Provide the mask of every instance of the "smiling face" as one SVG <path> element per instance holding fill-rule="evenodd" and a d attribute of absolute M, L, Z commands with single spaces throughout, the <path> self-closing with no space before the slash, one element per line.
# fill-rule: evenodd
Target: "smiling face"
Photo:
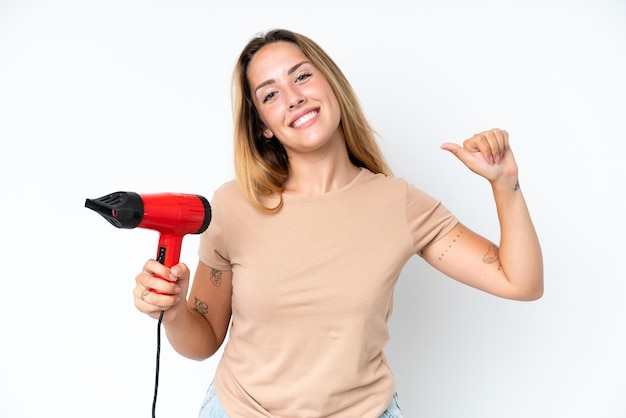
<path fill-rule="evenodd" d="M 268 137 L 274 136 L 283 144 L 289 156 L 332 148 L 332 144 L 337 141 L 343 141 L 342 131 L 339 127 L 340 119 L 340 108 L 332 89 L 324 76 L 309 60 L 295 44 L 288 42 L 275 42 L 262 47 L 254 56 L 250 62 L 247 75 L 254 105 L 266 129 L 264 135 Z"/>

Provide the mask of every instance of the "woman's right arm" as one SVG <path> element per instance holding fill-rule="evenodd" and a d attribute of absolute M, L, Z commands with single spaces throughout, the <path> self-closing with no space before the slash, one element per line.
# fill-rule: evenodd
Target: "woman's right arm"
<path fill-rule="evenodd" d="M 169 342 L 178 353 L 190 359 L 201 360 L 208 358 L 216 352 L 225 340 L 231 316 L 232 284 L 232 272 L 217 270 L 199 261 L 189 295 L 186 299 L 188 289 L 190 273 L 187 266 L 181 263 L 169 269 L 154 260 L 149 260 L 145 265 L 143 270 L 136 278 L 136 286 L 134 291 L 135 305 L 141 311 L 155 318 L 159 316 L 161 310 L 165 311 L 162 322 Z M 169 279 L 164 280 L 154 275 Z"/>

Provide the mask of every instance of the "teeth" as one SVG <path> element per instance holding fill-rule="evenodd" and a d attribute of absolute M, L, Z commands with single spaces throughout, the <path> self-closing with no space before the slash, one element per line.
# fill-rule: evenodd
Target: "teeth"
<path fill-rule="evenodd" d="M 317 113 L 317 111 L 313 111 L 306 114 L 297 120 L 291 125 L 296 128 L 300 126 L 301 126 L 315 117 Z"/>

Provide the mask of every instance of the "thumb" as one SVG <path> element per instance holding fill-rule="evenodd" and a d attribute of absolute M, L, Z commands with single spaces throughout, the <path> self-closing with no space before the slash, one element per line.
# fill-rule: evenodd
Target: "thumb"
<path fill-rule="evenodd" d="M 477 164 L 476 157 L 472 151 L 465 148 L 457 144 L 448 142 L 441 145 L 441 149 L 448 151 L 456 156 L 459 161 L 460 161 L 469 168 L 474 171 L 478 168 Z"/>
<path fill-rule="evenodd" d="M 185 278 L 189 276 L 189 270 L 186 264 L 183 263 L 179 263 L 171 267 L 170 272 L 170 281 L 177 281 L 181 279 Z"/>
<path fill-rule="evenodd" d="M 459 145 L 454 143 L 448 142 L 441 144 L 440 148 L 444 150 L 448 151 L 455 155 L 457 158 L 462 159 L 461 153 L 463 153 L 464 149 Z"/>

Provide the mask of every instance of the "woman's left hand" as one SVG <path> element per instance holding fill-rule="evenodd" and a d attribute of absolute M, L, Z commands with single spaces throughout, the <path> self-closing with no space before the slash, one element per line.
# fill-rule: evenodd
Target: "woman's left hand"
<path fill-rule="evenodd" d="M 511 182 L 517 182 L 517 178 L 518 168 L 509 144 L 509 137 L 507 131 L 496 128 L 473 135 L 471 138 L 465 140 L 462 147 L 454 143 L 445 143 L 441 145 L 441 148 L 452 153 L 472 171 L 485 178 L 493 184 L 500 181 Z"/>

